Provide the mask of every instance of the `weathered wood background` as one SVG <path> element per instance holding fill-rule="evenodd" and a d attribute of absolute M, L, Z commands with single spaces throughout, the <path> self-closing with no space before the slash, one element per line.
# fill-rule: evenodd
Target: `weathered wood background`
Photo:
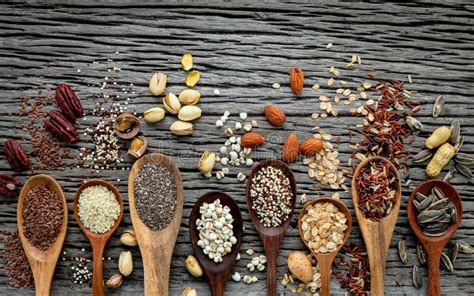
<path fill-rule="evenodd" d="M 315 82 L 324 83 L 331 65 L 342 69 L 352 54 L 361 55 L 363 65 L 354 71 L 342 70 L 343 77 L 354 85 L 367 80 L 366 71 L 375 71 L 378 79 L 406 79 L 410 73 L 414 83 L 409 86 L 419 92 L 418 98 L 427 103 L 418 117 L 430 130 L 455 118 L 460 119 L 465 142 L 462 151 L 472 153 L 474 146 L 472 90 L 474 86 L 474 4 L 467 2 L 459 4 L 439 3 L 387 4 L 331 1 L 311 4 L 220 4 L 214 5 L 192 4 L 128 4 L 114 7 L 79 1 L 61 4 L 15 3 L 0 5 L 0 93 L 0 124 L 1 146 L 8 137 L 18 138 L 30 152 L 31 145 L 25 132 L 14 129 L 18 123 L 17 111 L 20 97 L 39 93 L 32 86 L 41 87 L 40 74 L 51 87 L 60 82 L 70 83 L 77 91 L 86 109 L 90 111 L 93 105 L 88 98 L 94 90 L 87 83 L 99 83 L 108 75 L 106 69 L 118 66 L 122 68 L 118 82 L 123 85 L 132 83 L 145 94 L 133 98 L 129 108 L 141 112 L 152 106 L 161 105 L 160 99 L 148 95 L 147 86 L 152 72 L 161 71 L 170 74 L 168 89 L 176 93 L 183 88 L 184 73 L 180 71 L 180 56 L 185 52 L 191 52 L 202 75 L 198 88 L 202 95 L 203 116 L 195 125 L 194 136 L 178 138 L 168 132 L 171 116 L 156 126 L 144 126 L 143 133 L 149 138 L 150 150 L 173 156 L 182 173 L 185 189 L 185 204 L 184 215 L 173 258 L 170 279 L 171 295 L 179 295 L 186 286 L 197 288 L 200 295 L 210 295 L 206 281 L 191 277 L 184 268 L 184 258 L 192 252 L 188 232 L 188 217 L 194 202 L 204 193 L 213 190 L 223 190 L 239 202 L 245 222 L 245 236 L 242 249 L 252 248 L 261 254 L 262 246 L 250 221 L 245 204 L 245 184 L 236 180 L 237 171 L 248 173 L 248 167 L 231 168 L 231 175 L 220 181 L 201 177 L 195 165 L 201 152 L 220 148 L 225 140 L 221 130 L 215 128 L 214 123 L 226 109 L 235 114 L 244 111 L 260 123 L 259 130 L 272 139 L 253 156 L 256 161 L 280 155 L 282 141 L 290 131 L 296 131 L 300 138 L 309 137 L 313 126 L 318 125 L 335 136 L 342 136 L 342 143 L 336 146 L 340 152 L 342 163 L 346 163 L 349 156 L 347 128 L 360 123 L 361 118 L 351 117 L 346 106 L 339 106 L 339 117 L 313 120 L 309 116 L 318 109 L 318 95 L 334 93 L 324 89 L 317 91 L 310 88 Z M 406 212 L 403 203 L 389 254 L 385 283 L 387 295 L 425 295 L 425 289 L 416 290 L 411 283 L 411 268 L 416 262 L 414 237 L 407 223 Z M 91 251 L 89 243 L 73 219 L 72 210 L 73 195 L 84 178 L 100 177 L 112 182 L 127 196 L 127 171 L 107 171 L 94 175 L 88 170 L 72 170 L 46 172 L 56 178 L 64 188 L 70 207 L 69 227 L 64 249 L 71 255 L 81 255 L 81 248 Z M 452 274 L 442 270 L 442 292 L 451 295 L 465 295 L 474 293 L 474 257 L 462 253 Z M 472 181 L 458 176 L 451 181 L 460 190 L 464 203 L 463 222 L 456 236 L 474 244 L 474 189 Z M 53 282 L 52 295 L 78 295 L 91 293 L 88 285 L 73 285 L 70 280 L 71 272 L 66 262 L 59 262 Z M 133 251 L 135 270 L 120 289 L 106 292 L 117 295 L 134 295 L 143 293 L 143 269 L 139 251 L 136 247 Z M 131 225 L 126 197 L 126 209 L 120 228 L 110 241 L 105 256 L 114 260 L 105 264 L 105 277 L 117 270 L 117 257 L 124 248 L 118 240 L 120 233 Z M 289 251 L 304 249 L 296 229 L 291 228 L 283 241 L 278 264 L 278 279 L 287 271 L 286 260 Z M 298 182 L 298 194 L 306 193 L 312 197 L 332 194 L 333 190 L 311 191 L 310 186 L 320 186 L 307 176 L 307 167 L 300 163 L 291 165 Z M 268 103 L 276 104 L 285 109 L 288 120 L 283 131 L 270 127 L 262 115 L 262 106 Z M 226 291 L 228 295 L 265 295 L 265 274 L 257 274 L 259 282 L 251 285 L 229 281 Z M 0 229 L 13 231 L 16 226 L 16 199 L 0 197 Z M 305 70 L 306 84 L 302 95 L 296 99 L 288 85 L 288 71 L 296 63 Z M 434 120 L 430 115 L 433 100 L 440 94 L 447 96 L 447 107 L 443 116 Z M 0 295 L 33 295 L 33 290 L 17 290 L 8 287 L 4 269 L 0 273 Z M 408 239 L 409 264 L 403 266 L 397 257 L 396 242 L 402 238 Z M 425 179 L 423 168 L 419 165 L 411 170 L 412 187 Z M 235 269 L 244 275 L 249 257 L 244 254 Z M 71 146 L 73 158 L 89 139 L 83 136 L 79 144 Z M 334 278 L 331 284 L 335 295 L 345 294 Z M 0 158 L 1 172 L 9 172 L 9 165 L 2 154 Z M 356 223 L 350 241 L 362 242 Z M 341 192 L 342 199 L 352 208 L 349 192 Z M 412 153 L 418 150 L 424 138 L 419 138 L 411 147 Z M 94 118 L 89 116 L 89 120 L 79 126 L 81 133 Z M 403 197 L 405 202 L 412 188 L 404 188 Z M 335 43 L 331 51 L 324 48 L 329 41 Z M 270 87 L 275 82 L 282 84 L 281 90 Z M 212 94 L 215 87 L 221 91 L 219 96 Z M 427 271 L 422 267 L 425 288 Z M 280 286 L 280 294 L 291 294 Z M 23 183 L 30 172 L 20 176 Z M 91 63 L 96 60 L 101 61 L 99 65 Z"/>

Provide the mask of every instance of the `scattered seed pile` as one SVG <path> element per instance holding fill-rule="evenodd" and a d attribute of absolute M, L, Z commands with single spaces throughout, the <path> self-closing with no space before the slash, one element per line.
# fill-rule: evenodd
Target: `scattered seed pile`
<path fill-rule="evenodd" d="M 45 170 L 52 170 L 56 169 L 60 170 L 64 170 L 63 160 L 68 158 L 71 149 L 67 148 L 61 149 L 59 142 L 55 141 L 50 135 L 41 134 L 37 134 L 32 136 L 32 145 L 33 153 L 36 157 L 37 162 L 33 166 L 34 169 Z"/>
<path fill-rule="evenodd" d="M 285 175 L 282 170 L 271 166 L 267 166 L 259 170 L 252 179 L 251 183 L 250 196 L 252 203 L 252 208 L 256 213 L 261 223 L 266 227 L 277 227 L 287 220 L 292 209 L 292 201 L 294 197 L 291 188 L 289 179 Z"/>
<path fill-rule="evenodd" d="M 9 286 L 16 288 L 29 288 L 34 286 L 34 281 L 33 276 L 28 260 L 24 251 L 22 245 L 20 238 L 17 231 L 12 233 L 4 233 L 0 237 L 4 242 L 5 248 L 1 252 L 3 259 L 4 267 L 6 271 L 6 276 L 10 279 Z"/>
<path fill-rule="evenodd" d="M 375 162 L 371 162 L 362 168 L 356 182 L 359 200 L 359 209 L 361 210 L 365 217 L 375 221 L 379 221 L 384 217 L 389 214 L 394 205 L 397 188 L 397 180 L 387 161 L 376 161 Z"/>
<path fill-rule="evenodd" d="M 342 288 L 348 288 L 349 293 L 357 295 L 369 295 L 370 289 L 370 275 L 369 270 L 370 270 L 367 252 L 364 245 L 356 245 L 352 243 L 348 246 L 344 246 L 338 256 L 337 256 L 334 264 L 347 270 L 339 272 L 332 271 L 338 280 Z"/>
<path fill-rule="evenodd" d="M 85 227 L 95 233 L 104 233 L 111 229 L 120 214 L 121 210 L 120 206 L 114 193 L 106 187 L 98 185 L 100 186 L 91 186 L 86 188 L 81 192 L 78 203 L 78 213 L 81 221 Z"/>
<path fill-rule="evenodd" d="M 61 200 L 57 193 L 48 187 L 42 186 L 37 186 L 28 191 L 25 197 L 23 212 L 23 227 L 25 237 L 36 247 L 41 250 L 47 250 L 54 242 L 60 231 L 63 219 L 63 205 Z"/>
<path fill-rule="evenodd" d="M 173 218 L 177 203 L 176 197 L 177 191 L 176 185 L 174 178 L 169 169 L 163 166 L 152 163 L 148 163 L 143 166 L 138 173 L 134 183 L 134 192 L 137 212 L 139 217 L 147 226 L 153 230 L 160 230 L 169 224 Z"/>

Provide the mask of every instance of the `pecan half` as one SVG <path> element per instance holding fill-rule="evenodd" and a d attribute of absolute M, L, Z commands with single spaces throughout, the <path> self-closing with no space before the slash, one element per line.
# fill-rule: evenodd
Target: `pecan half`
<path fill-rule="evenodd" d="M 8 139 L 4 146 L 4 153 L 12 168 L 14 170 L 19 172 L 25 170 L 29 167 L 29 159 L 25 151 L 21 145 L 17 141 L 13 139 Z"/>
<path fill-rule="evenodd" d="M 20 181 L 12 175 L 4 174 L 0 174 L 0 195 L 6 196 L 9 197 L 14 197 L 16 194 L 16 188 L 20 183 Z"/>
<path fill-rule="evenodd" d="M 63 114 L 58 111 L 54 110 L 49 113 L 50 118 L 44 121 L 44 127 L 48 130 L 55 136 L 60 139 L 67 142 L 75 143 L 79 139 L 79 135 L 76 129 L 66 118 Z"/>
<path fill-rule="evenodd" d="M 55 98 L 60 108 L 67 119 L 72 122 L 76 122 L 76 119 L 83 116 L 83 108 L 79 99 L 75 93 L 69 85 L 64 83 L 57 86 L 56 91 Z"/>

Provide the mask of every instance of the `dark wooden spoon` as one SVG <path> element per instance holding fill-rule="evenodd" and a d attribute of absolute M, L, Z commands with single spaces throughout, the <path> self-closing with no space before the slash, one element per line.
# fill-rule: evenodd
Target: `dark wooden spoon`
<path fill-rule="evenodd" d="M 352 179 L 352 196 L 356 217 L 362 233 L 367 250 L 369 260 L 371 281 L 371 295 L 377 296 L 384 295 L 384 274 L 386 266 L 387 255 L 399 212 L 401 201 L 401 187 L 399 174 L 395 166 L 389 161 L 382 157 L 369 157 L 358 165 Z M 385 161 L 390 163 L 390 167 L 397 181 L 397 187 L 395 197 L 395 202 L 390 213 L 379 221 L 373 221 L 365 217 L 359 207 L 359 200 L 357 183 L 361 169 L 366 166 L 370 162 L 376 162 L 379 161 Z"/>
<path fill-rule="evenodd" d="M 75 195 L 73 209 L 74 207 L 74 216 L 80 228 L 90 241 L 93 251 L 93 278 L 92 287 L 94 296 L 100 296 L 104 295 L 104 286 L 102 260 L 105 247 L 108 240 L 118 227 L 122 218 L 123 212 L 123 201 L 120 193 L 114 185 L 102 179 L 92 179 L 85 182 L 80 186 Z M 103 186 L 113 192 L 120 206 L 121 211 L 114 224 L 109 231 L 99 234 L 91 231 L 85 227 L 80 219 L 78 209 L 78 204 L 80 195 L 84 189 L 91 186 Z"/>
<path fill-rule="evenodd" d="M 352 219 L 351 214 L 349 210 L 345 204 L 341 201 L 328 197 L 323 197 L 307 202 L 301 211 L 298 218 L 298 225 L 299 233 L 301 238 L 304 243 L 316 258 L 319 267 L 319 271 L 321 275 L 321 285 L 320 292 L 322 296 L 326 296 L 330 295 L 330 278 L 332 271 L 332 264 L 336 256 L 340 250 L 347 240 L 352 229 Z M 304 239 L 303 236 L 304 233 L 302 229 L 302 220 L 303 216 L 307 213 L 307 208 L 316 204 L 317 203 L 324 203 L 329 202 L 333 204 L 345 215 L 347 219 L 346 223 L 348 227 L 345 231 L 342 243 L 337 247 L 335 251 L 331 252 L 323 253 L 317 253 L 312 250 Z"/>
<path fill-rule="evenodd" d="M 229 278 L 237 256 L 239 252 L 242 240 L 243 228 L 242 216 L 239 208 L 235 201 L 227 194 L 220 192 L 210 192 L 203 195 L 195 204 L 191 212 L 189 220 L 189 231 L 194 252 L 201 266 L 211 288 L 212 295 L 217 296 L 222 296 L 224 293 L 226 283 Z M 234 220 L 233 225 L 233 232 L 237 242 L 232 248 L 231 253 L 225 255 L 222 262 L 216 263 L 203 253 L 203 249 L 197 245 L 199 238 L 199 233 L 196 225 L 196 221 L 201 215 L 198 210 L 203 203 L 213 203 L 216 199 L 220 199 L 222 205 L 228 206 L 231 210 L 231 214 Z"/>
<path fill-rule="evenodd" d="M 267 259 L 267 295 L 273 296 L 277 296 L 277 260 L 281 242 L 291 222 L 292 216 L 294 212 L 296 196 L 296 183 L 295 178 L 290 168 L 284 163 L 278 160 L 267 160 L 259 163 L 252 171 L 247 181 L 246 200 L 248 210 L 253 223 L 262 241 Z M 291 190 L 293 194 L 292 205 L 292 209 L 287 220 L 282 223 L 279 227 L 265 227 L 260 221 L 252 207 L 252 201 L 250 195 L 250 191 L 252 187 L 252 179 L 258 171 L 267 166 L 271 166 L 282 170 L 290 182 Z"/>
<path fill-rule="evenodd" d="M 440 260 L 442 251 L 447 243 L 457 230 L 461 222 L 463 210 L 463 206 L 462 201 L 458 192 L 452 185 L 444 181 L 435 179 L 422 182 L 412 193 L 407 203 L 407 214 L 409 223 L 413 231 L 425 249 L 428 259 L 428 278 L 429 278 L 427 291 L 429 295 L 440 295 Z M 432 188 L 437 186 L 445 194 L 447 198 L 451 200 L 455 206 L 457 211 L 456 223 L 449 225 L 444 235 L 437 237 L 433 237 L 423 234 L 421 227 L 417 224 L 417 213 L 413 203 L 416 193 L 419 192 L 427 196 L 430 194 Z"/>
<path fill-rule="evenodd" d="M 61 187 L 55 179 L 47 175 L 41 174 L 32 177 L 25 183 L 22 189 L 18 200 L 17 213 L 17 219 L 18 231 L 22 244 L 24 250 L 30 264 L 35 283 L 35 291 L 37 296 L 43 296 L 50 295 L 50 290 L 54 273 L 58 258 L 59 258 L 67 230 L 68 218 L 68 212 L 66 199 Z M 62 203 L 63 209 L 63 219 L 59 234 L 53 244 L 47 250 L 43 251 L 31 244 L 24 234 L 23 217 L 23 212 L 26 194 L 32 189 L 38 186 L 44 186 L 56 192 Z"/>

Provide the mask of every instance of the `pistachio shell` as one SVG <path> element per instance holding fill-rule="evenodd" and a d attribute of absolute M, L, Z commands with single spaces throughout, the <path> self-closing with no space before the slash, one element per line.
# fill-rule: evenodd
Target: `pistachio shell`
<path fill-rule="evenodd" d="M 143 115 L 144 120 L 149 123 L 155 123 L 160 121 L 164 119 L 165 115 L 165 111 L 162 108 L 158 107 L 153 107 L 155 108 L 151 108 L 145 111 Z"/>
<path fill-rule="evenodd" d="M 128 154 L 131 156 L 135 158 L 139 158 L 144 155 L 147 149 L 147 142 L 146 138 L 142 136 L 137 136 L 139 137 L 134 138 L 130 144 L 130 149 L 129 147 Z"/>
<path fill-rule="evenodd" d="M 197 295 L 197 290 L 193 288 L 187 287 L 189 288 L 186 288 L 183 292 L 181 296 L 197 296 L 198 294 Z"/>
<path fill-rule="evenodd" d="M 211 172 L 215 164 L 215 159 L 216 161 L 215 154 L 215 153 L 209 151 L 205 151 L 202 155 L 200 160 L 198 164 L 198 167 L 200 171 L 203 175 L 205 175 Z"/>
<path fill-rule="evenodd" d="M 179 95 L 179 100 L 182 104 L 187 105 L 194 105 L 198 103 L 200 98 L 200 93 L 197 91 L 193 89 L 184 89 Z"/>
<path fill-rule="evenodd" d="M 198 82 L 200 78 L 200 72 L 195 70 L 194 70 L 186 76 L 185 82 L 188 87 L 194 87 Z"/>
<path fill-rule="evenodd" d="M 125 139 L 130 139 L 136 136 L 138 133 L 141 125 L 139 119 L 131 113 L 127 112 L 124 112 L 117 117 L 115 124 L 116 133 L 118 137 Z"/>
<path fill-rule="evenodd" d="M 195 257 L 191 255 L 190 255 L 186 258 L 185 262 L 185 266 L 189 273 L 195 277 L 201 277 L 203 274 L 202 268 L 200 267 L 199 263 Z"/>
<path fill-rule="evenodd" d="M 193 68 L 193 58 L 191 54 L 184 54 L 181 59 L 182 66 L 183 70 L 188 71 Z"/>
<path fill-rule="evenodd" d="M 120 254 L 119 261 L 119 270 L 122 275 L 127 276 L 128 276 L 132 273 L 133 269 L 133 262 L 132 255 L 130 251 L 124 251 Z"/>
<path fill-rule="evenodd" d="M 122 244 L 133 247 L 138 245 L 134 230 L 125 230 L 123 234 L 121 235 L 120 240 Z"/>
<path fill-rule="evenodd" d="M 176 121 L 170 126 L 170 130 L 173 134 L 178 135 L 188 135 L 192 134 L 193 130 L 193 124 L 189 122 L 180 121 Z"/>
<path fill-rule="evenodd" d="M 154 73 L 152 77 L 149 82 L 149 87 L 150 91 L 153 95 L 157 96 L 161 95 L 164 91 L 166 86 L 167 80 L 167 75 L 166 75 L 162 73 Z"/>
<path fill-rule="evenodd" d="M 181 104 L 178 98 L 174 94 L 170 92 L 163 98 L 163 103 L 165 108 L 172 114 L 178 114 L 178 113 L 181 108 Z"/>
<path fill-rule="evenodd" d="M 196 106 L 193 105 L 189 105 L 182 108 L 181 108 L 178 114 L 178 118 L 183 121 L 192 121 L 199 118 L 200 117 L 202 112 L 200 108 Z"/>

